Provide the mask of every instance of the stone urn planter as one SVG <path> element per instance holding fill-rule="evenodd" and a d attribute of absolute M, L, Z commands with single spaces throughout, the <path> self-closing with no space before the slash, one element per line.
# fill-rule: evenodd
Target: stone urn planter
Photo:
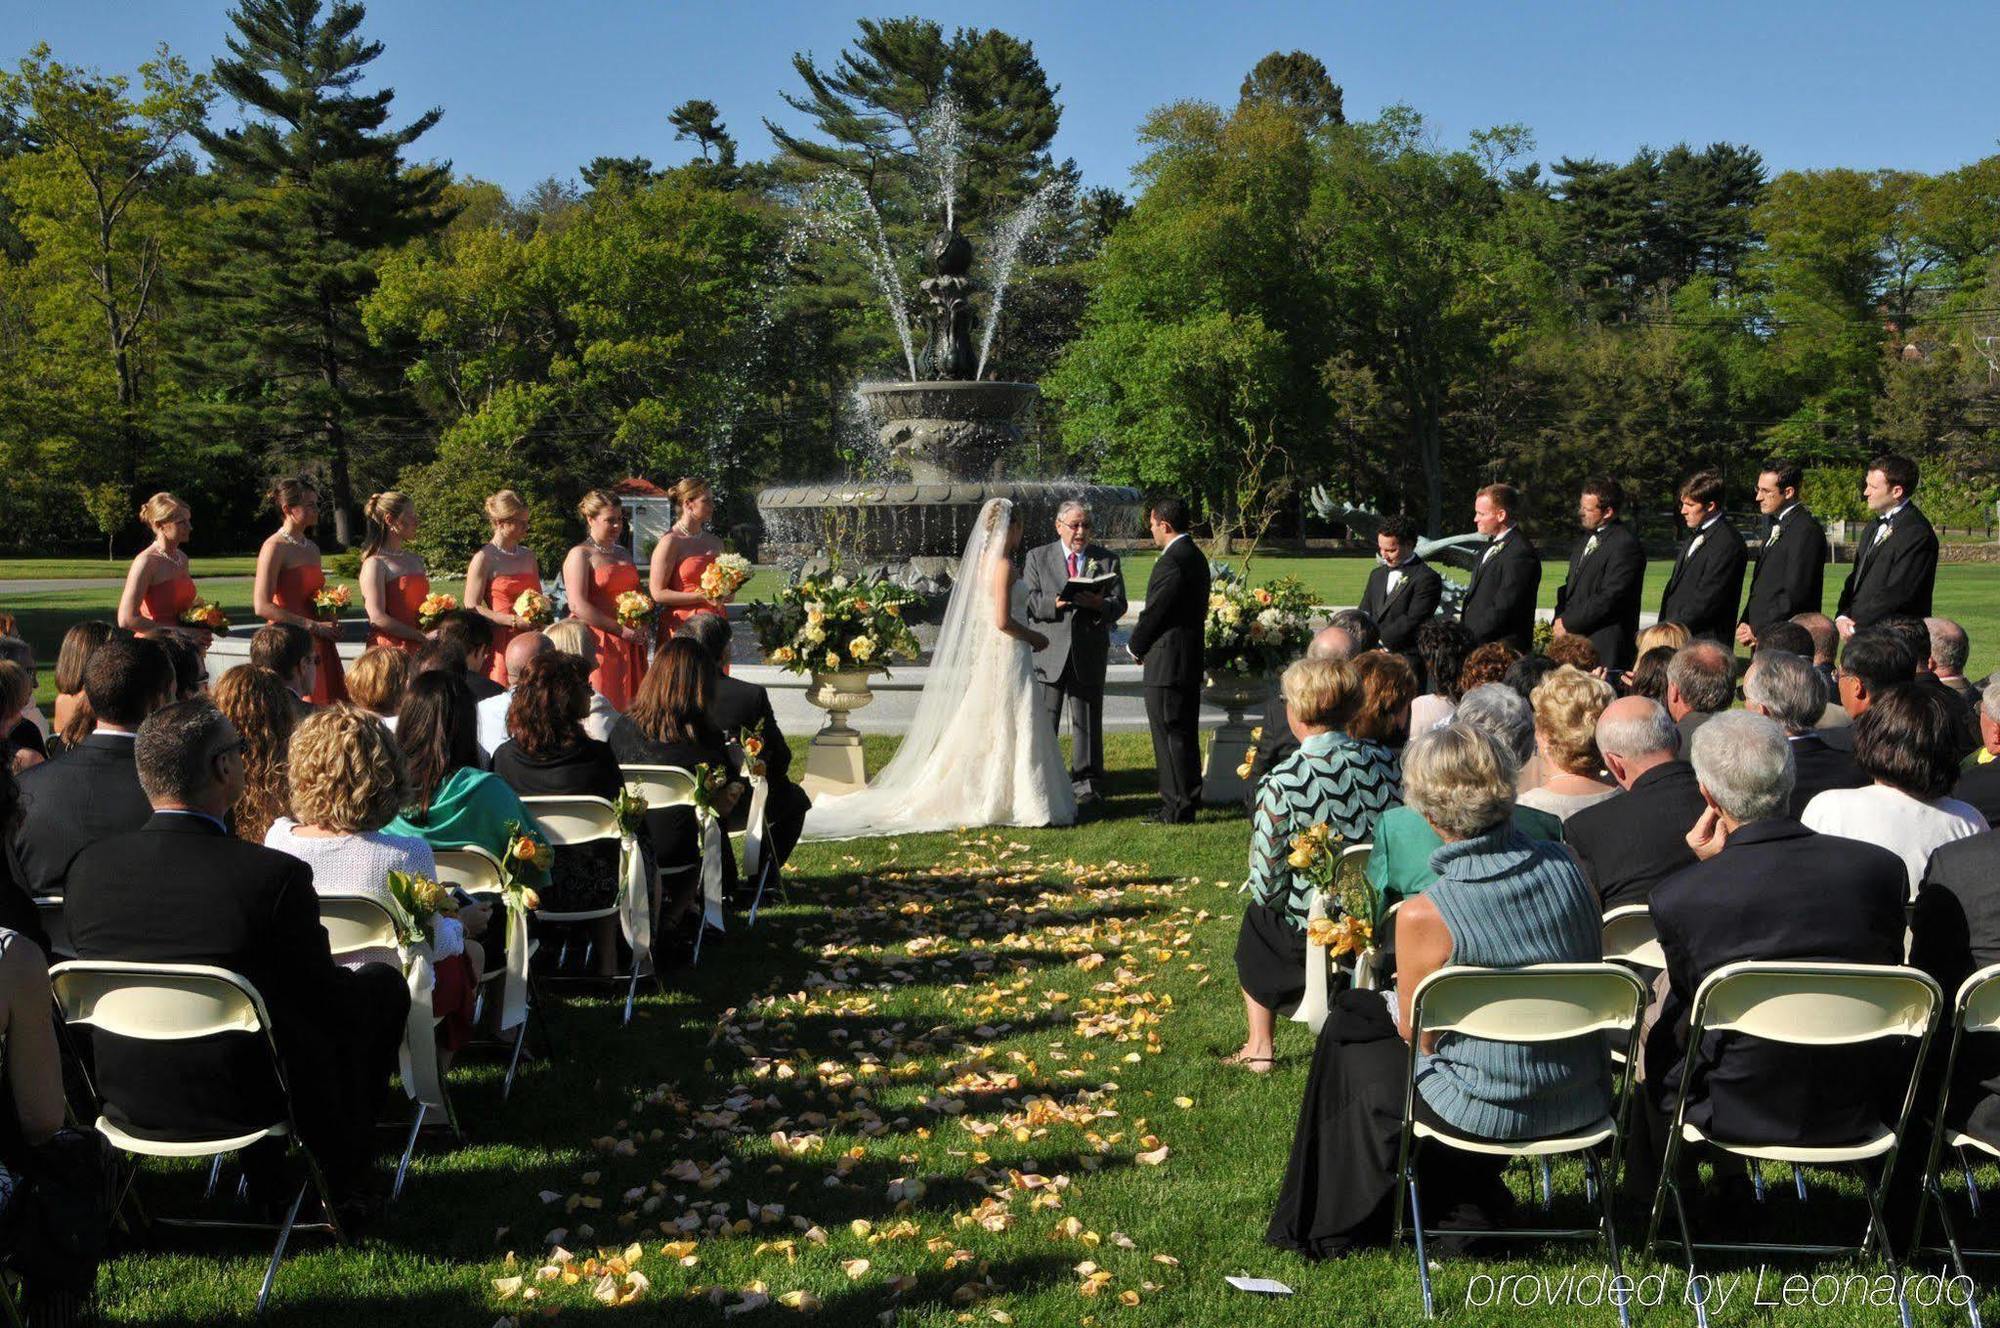
<path fill-rule="evenodd" d="M 1255 747 L 1251 723 L 1246 721 L 1245 711 L 1261 710 L 1275 687 L 1275 679 L 1268 673 L 1241 674 L 1222 672 L 1208 674 L 1205 681 L 1204 700 L 1224 710 L 1227 717 L 1212 736 L 1203 772 L 1202 801 L 1210 805 L 1240 804 L 1248 787 L 1246 781 L 1237 773 Z"/>
<path fill-rule="evenodd" d="M 805 690 L 806 701 L 829 712 L 827 721 L 811 740 L 802 784 L 809 793 L 838 794 L 857 790 L 866 783 L 861 734 L 846 722 L 849 714 L 872 703 L 874 697 L 868 681 L 873 668 L 836 672 L 813 671 L 811 685 Z"/>

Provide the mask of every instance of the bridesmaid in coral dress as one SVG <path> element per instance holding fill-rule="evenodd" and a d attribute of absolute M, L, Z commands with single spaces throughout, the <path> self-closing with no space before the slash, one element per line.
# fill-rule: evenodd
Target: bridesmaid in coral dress
<path fill-rule="evenodd" d="M 369 644 L 385 646 L 413 654 L 421 649 L 429 638 L 419 625 L 418 609 L 429 593 L 427 569 L 422 557 L 404 546 L 419 526 L 414 502 L 401 492 L 391 491 L 372 495 L 365 508 L 367 531 L 360 576 L 365 610 L 370 625 Z"/>
<path fill-rule="evenodd" d="M 337 644 L 340 632 L 338 622 L 321 620 L 312 599 L 326 584 L 320 549 L 310 536 L 318 521 L 319 497 L 313 482 L 302 477 L 278 481 L 270 496 L 284 520 L 279 531 L 267 538 L 260 550 L 253 595 L 254 611 L 265 621 L 291 623 L 313 636 L 315 668 L 308 700 L 316 706 L 348 699 Z"/>
<path fill-rule="evenodd" d="M 591 627 L 596 660 L 591 676 L 591 686 L 621 713 L 629 707 L 645 671 L 648 627 L 625 627 L 618 621 L 615 604 L 620 593 L 641 590 L 641 578 L 631 555 L 620 543 L 625 527 L 625 515 L 618 494 L 600 488 L 585 495 L 578 508 L 587 525 L 588 538 L 570 550 L 564 562 L 564 581 L 571 614 Z"/>
<path fill-rule="evenodd" d="M 117 626 L 139 635 L 177 635 L 205 653 L 213 637 L 209 631 L 180 624 L 180 615 L 198 598 L 184 546 L 192 531 L 191 508 L 171 492 L 154 493 L 138 511 L 139 520 L 153 529 L 155 541 L 137 556 L 130 567 L 117 610 Z"/>
<path fill-rule="evenodd" d="M 515 612 L 515 604 L 522 593 L 543 588 L 535 553 L 521 545 L 529 526 L 529 509 L 513 489 L 503 489 L 490 496 L 483 505 L 494 532 L 492 541 L 476 552 L 468 565 L 464 602 L 492 623 L 494 634 L 488 677 L 504 689 L 509 686 L 505 655 L 508 642 L 520 631 L 535 626 Z"/>
<path fill-rule="evenodd" d="M 681 623 L 698 613 L 726 614 L 726 604 L 701 592 L 699 583 L 704 572 L 724 550 L 721 540 L 706 529 L 715 509 L 709 485 L 702 479 L 683 477 L 668 491 L 678 508 L 675 523 L 656 546 L 651 556 L 649 589 L 653 599 L 663 607 L 659 628 L 661 640 L 669 639 Z"/>

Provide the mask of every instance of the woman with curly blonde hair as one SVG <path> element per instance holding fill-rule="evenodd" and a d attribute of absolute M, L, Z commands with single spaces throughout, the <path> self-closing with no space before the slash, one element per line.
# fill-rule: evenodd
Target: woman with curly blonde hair
<path fill-rule="evenodd" d="M 1616 695 L 1608 683 L 1565 664 L 1547 674 L 1531 693 L 1537 753 L 1542 773 L 1540 783 L 1520 794 L 1519 804 L 1544 811 L 1563 820 L 1586 807 L 1606 800 L 1620 792 L 1616 784 L 1599 777 L 1602 765 L 1595 738 L 1595 722 Z"/>
<path fill-rule="evenodd" d="M 248 664 L 231 669 L 214 688 L 213 700 L 241 737 L 246 786 L 232 809 L 232 828 L 239 839 L 261 844 L 271 823 L 289 809 L 286 756 L 296 717 L 294 694 L 274 670 Z"/>
<path fill-rule="evenodd" d="M 363 896 L 395 909 L 386 879 L 392 870 L 435 879 L 437 866 L 431 846 L 420 838 L 384 833 L 409 793 L 404 761 L 394 739 L 370 714 L 348 703 L 313 711 L 291 734 L 287 770 L 292 814 L 272 821 L 262 843 L 310 864 L 315 892 L 323 896 Z M 439 1033 L 440 1051 L 451 1052 L 468 1040 L 483 951 L 474 937 L 486 928 L 491 912 L 484 904 L 462 908 L 457 918 L 438 918 L 435 928 L 436 984 L 433 1009 L 443 1020 Z M 350 967 L 370 962 L 401 963 L 395 950 L 361 951 L 344 959 Z"/>

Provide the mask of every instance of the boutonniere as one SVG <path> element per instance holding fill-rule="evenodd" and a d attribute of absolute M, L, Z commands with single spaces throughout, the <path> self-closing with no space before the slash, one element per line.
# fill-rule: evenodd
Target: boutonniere
<path fill-rule="evenodd" d="M 1784 528 L 1781 522 L 1774 523 L 1767 538 L 1767 547 L 1778 542 Z"/>
<path fill-rule="evenodd" d="M 1103 563 L 1096 559 L 1088 559 L 1085 565 L 1085 578 L 1094 578 L 1105 574 L 1106 569 Z"/>

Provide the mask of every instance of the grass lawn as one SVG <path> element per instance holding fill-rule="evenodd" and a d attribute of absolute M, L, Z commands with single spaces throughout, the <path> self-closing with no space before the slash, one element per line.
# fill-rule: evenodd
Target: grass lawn
<path fill-rule="evenodd" d="M 1215 1061 L 1242 1033 L 1232 959 L 1247 831 L 1241 816 L 1216 814 L 1191 827 L 1160 828 L 1137 819 L 1154 801 L 1145 736 L 1112 736 L 1109 815 L 1073 830 L 984 832 L 806 847 L 795 857 L 788 899 L 647 998 L 629 1029 L 606 999 L 573 998 L 547 1009 L 555 1061 L 530 1065 L 505 1105 L 490 1060 L 464 1066 L 453 1082 L 470 1147 L 420 1154 L 405 1198 L 387 1222 L 350 1250 L 302 1237 L 280 1275 L 269 1322 L 280 1325 L 527 1324 L 539 1313 L 612 1320 L 593 1298 L 601 1275 L 583 1262 L 640 1246 L 634 1266 L 649 1284 L 622 1313 L 636 1323 L 725 1324 L 728 1309 L 767 1295 L 774 1303 L 743 1322 L 787 1322 L 786 1297 L 816 1308 L 805 1321 L 837 1325 L 1034 1325 L 1405 1324 L 1422 1315 L 1408 1248 L 1314 1267 L 1261 1242 L 1281 1179 L 1311 1047 L 1303 1026 L 1281 1023 L 1278 1068 L 1261 1078 Z M 102 1278 L 107 1322 L 184 1325 L 246 1321 L 263 1260 L 253 1242 L 201 1240 L 118 1255 Z M 1601 1256 L 1582 1247 L 1533 1250 L 1506 1264 L 1442 1261 L 1435 1285 L 1453 1320 L 1481 1324 L 1615 1322 L 1611 1307 L 1524 1310 L 1465 1304 L 1474 1275 L 1597 1269 Z M 1224 1276 L 1276 1276 L 1298 1293 L 1280 1302 L 1230 1290 Z M 1893 1311 L 1866 1307 L 1813 1311 L 1815 1324 L 1889 1324 Z M 1581 1216 L 1579 1171 L 1558 1171 L 1558 1209 Z M 1746 1280 L 1716 1322 L 1757 1322 Z M 1770 1220 L 1789 1229 L 1799 1205 L 1774 1184 Z M 1671 1300 L 1642 1319 L 1679 1322 L 1693 1316 Z M 156 1212 L 177 1179 L 148 1173 Z M 1636 1241 L 1645 1215 L 1629 1204 L 1620 1235 Z M 1860 1231 L 1854 1202 L 1839 1203 L 1841 1222 Z M 868 753 L 877 766 L 892 744 L 874 738 Z M 638 1285 L 614 1274 L 609 1294 Z"/>
<path fill-rule="evenodd" d="M 106 579 L 122 582 L 130 566 L 130 558 L 107 560 L 93 558 L 0 558 L 0 583 L 16 580 L 65 578 L 76 579 Z M 254 576 L 257 555 L 253 554 L 196 556 L 191 558 L 190 571 L 195 577 Z"/>

